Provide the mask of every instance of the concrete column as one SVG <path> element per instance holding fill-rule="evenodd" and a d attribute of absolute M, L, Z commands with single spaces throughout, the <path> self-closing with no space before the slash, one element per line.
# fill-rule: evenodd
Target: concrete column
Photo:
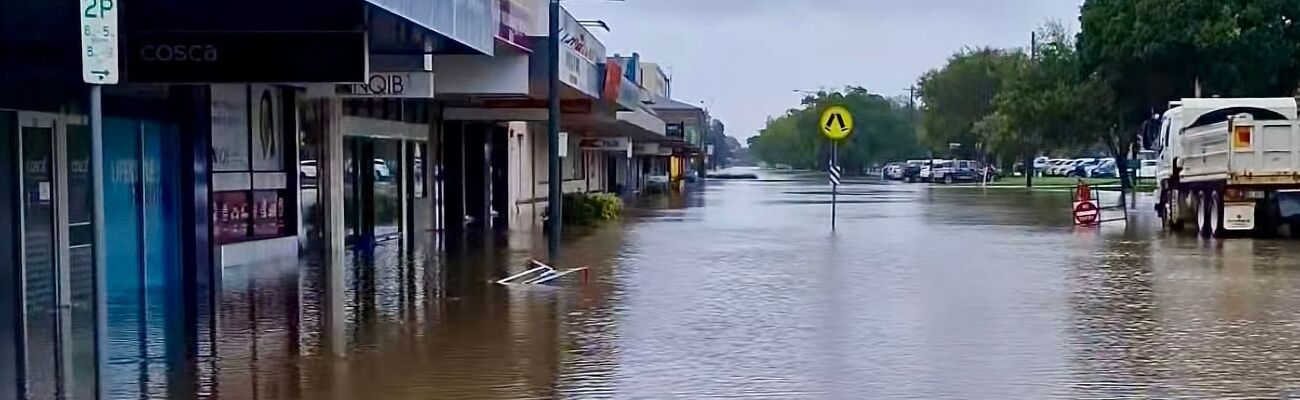
<path fill-rule="evenodd" d="M 321 160 L 318 164 L 318 177 L 322 204 L 321 209 L 325 218 L 325 263 L 326 297 L 324 314 L 326 321 L 324 328 L 327 345 L 332 353 L 337 356 L 346 356 L 347 345 L 346 340 L 344 257 L 346 249 L 346 242 L 344 187 L 345 159 L 342 126 L 342 102 L 338 98 L 319 102 L 319 106 L 326 107 L 325 130 L 322 139 Z"/>
<path fill-rule="evenodd" d="M 472 234 L 480 234 L 486 232 L 491 223 L 490 213 L 491 187 L 491 160 L 489 156 L 489 148 L 491 132 L 491 128 L 485 125 L 472 123 L 467 125 L 462 135 L 463 151 L 463 163 L 465 176 L 464 187 L 465 193 L 464 198 L 466 214 L 472 218 L 466 231 Z"/>
<path fill-rule="evenodd" d="M 509 174 L 510 158 L 510 140 L 509 129 L 504 126 L 494 125 L 489 128 L 488 147 L 490 179 L 489 185 L 491 203 L 490 216 L 491 211 L 496 211 L 496 216 L 492 222 L 492 230 L 499 232 L 505 232 L 509 227 L 509 221 L 512 213 L 511 206 L 510 190 L 511 183 Z"/>
<path fill-rule="evenodd" d="M 466 172 L 465 167 L 465 123 L 460 121 L 446 121 L 442 133 L 443 145 L 441 149 L 444 174 L 444 206 L 446 237 L 449 249 L 455 248 L 451 245 L 460 242 L 465 231 L 464 218 L 466 214 L 465 191 Z"/>

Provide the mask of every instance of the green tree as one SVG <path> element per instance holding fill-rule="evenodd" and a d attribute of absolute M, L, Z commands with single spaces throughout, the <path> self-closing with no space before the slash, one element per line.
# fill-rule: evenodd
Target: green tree
<path fill-rule="evenodd" d="M 971 157 L 978 155 L 983 144 L 974 130 L 975 125 L 993 112 L 995 99 L 1003 89 L 1016 68 L 1023 63 L 1024 55 L 1018 52 L 989 48 L 964 50 L 952 56 L 943 68 L 927 72 L 920 79 L 920 96 L 923 100 L 921 129 L 922 133 L 922 142 L 932 150 L 946 151 L 951 143 L 961 144 L 960 155 Z"/>
<path fill-rule="evenodd" d="M 750 152 L 759 160 L 772 164 L 784 164 L 806 169 L 822 169 L 828 165 L 831 143 L 823 136 L 818 125 L 821 112 L 832 104 L 847 107 L 855 117 L 855 129 L 852 136 L 839 145 L 840 164 L 847 173 L 859 172 L 872 165 L 918 155 L 915 128 L 909 117 L 910 111 L 905 104 L 870 92 L 861 87 L 850 87 L 838 92 L 820 92 L 805 98 L 800 108 L 790 110 L 780 117 L 770 118 L 758 136 L 750 140 Z"/>
<path fill-rule="evenodd" d="M 997 98 L 995 112 L 976 126 L 1001 156 L 1022 157 L 1026 166 L 1032 165 L 1032 157 L 1054 149 L 1089 148 L 1106 136 L 1113 122 L 1110 95 L 1105 86 L 1084 69 L 1071 35 L 1059 24 L 1047 24 L 1038 34 L 1044 41 L 1033 50 L 1033 59 L 1025 59 L 1012 69 L 1011 78 Z M 1027 186 L 1032 186 L 1032 174 L 1026 174 Z"/>
<path fill-rule="evenodd" d="M 1154 113 L 1164 111 L 1170 101 L 1193 96 L 1254 97 L 1287 96 L 1293 94 L 1300 76 L 1300 27 L 1296 22 L 1300 17 L 1300 0 L 1087 0 L 1081 8 L 1079 46 L 1083 70 L 1107 89 L 1090 93 L 1113 102 L 1113 120 L 1101 139 L 1124 167 L 1128 156 L 1138 143 L 1138 132 Z"/>

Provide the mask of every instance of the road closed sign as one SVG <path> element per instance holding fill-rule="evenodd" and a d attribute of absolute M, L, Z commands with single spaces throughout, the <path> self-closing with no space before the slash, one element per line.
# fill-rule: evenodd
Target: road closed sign
<path fill-rule="evenodd" d="M 1096 200 L 1088 200 L 1086 201 L 1075 201 L 1073 207 L 1073 215 L 1075 224 L 1081 226 L 1089 226 L 1098 225 L 1100 218 L 1100 208 Z"/>
<path fill-rule="evenodd" d="M 79 10 L 81 23 L 79 29 L 82 46 L 81 51 L 84 82 L 92 84 L 115 84 L 119 83 L 118 20 L 118 8 L 121 0 L 81 0 Z"/>
<path fill-rule="evenodd" d="M 845 107 L 839 106 L 831 106 L 824 111 L 820 120 L 820 125 L 822 133 L 828 138 L 832 140 L 842 140 L 851 135 L 854 127 L 854 120 L 852 115 Z"/>

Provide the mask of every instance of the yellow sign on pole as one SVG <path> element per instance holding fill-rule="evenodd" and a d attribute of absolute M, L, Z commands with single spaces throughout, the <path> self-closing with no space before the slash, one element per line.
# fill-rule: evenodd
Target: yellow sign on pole
<path fill-rule="evenodd" d="M 851 135 L 854 125 L 854 120 L 852 114 L 845 108 L 841 106 L 831 106 L 824 111 L 820 120 L 820 126 L 823 133 L 827 138 L 837 141 L 842 140 Z"/>

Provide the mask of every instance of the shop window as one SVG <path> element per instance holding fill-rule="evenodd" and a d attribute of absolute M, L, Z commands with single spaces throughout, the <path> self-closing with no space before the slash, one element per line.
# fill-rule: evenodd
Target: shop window
<path fill-rule="evenodd" d="M 568 142 L 569 147 L 567 157 L 562 160 L 562 171 L 564 180 L 581 180 L 586 179 L 586 166 L 587 162 L 585 152 L 581 150 L 578 141 L 570 139 Z"/>
<path fill-rule="evenodd" d="M 213 227 L 217 244 L 225 244 L 289 236 L 294 234 L 285 205 L 293 203 L 294 193 L 289 190 L 291 178 L 289 165 L 291 149 L 285 115 L 285 98 L 281 89 L 268 85 L 213 85 L 212 90 L 212 137 Z"/>

